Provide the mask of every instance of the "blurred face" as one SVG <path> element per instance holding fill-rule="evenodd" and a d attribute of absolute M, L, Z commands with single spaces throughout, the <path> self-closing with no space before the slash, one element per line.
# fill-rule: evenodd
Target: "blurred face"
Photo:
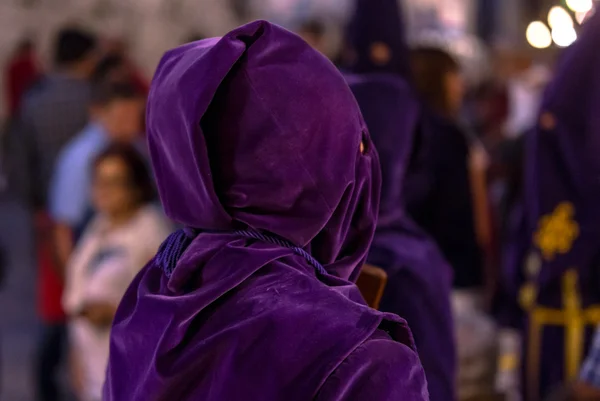
<path fill-rule="evenodd" d="M 85 58 L 79 63 L 79 68 L 86 77 L 91 77 L 97 66 L 100 59 L 100 53 L 95 49 L 88 53 Z"/>
<path fill-rule="evenodd" d="M 119 142 L 131 142 L 137 138 L 141 130 L 142 110 L 142 104 L 140 100 L 136 99 L 118 99 L 113 101 L 104 107 L 96 114 L 112 140 Z"/>
<path fill-rule="evenodd" d="M 465 87 L 463 79 L 460 73 L 456 72 L 447 72 L 444 80 L 445 82 L 448 106 L 450 111 L 455 115 L 459 114 L 463 103 L 465 92 Z"/>
<path fill-rule="evenodd" d="M 133 186 L 127 167 L 124 161 L 117 157 L 110 157 L 101 161 L 96 167 L 94 171 L 92 196 L 95 209 L 100 213 L 107 216 L 119 216 L 127 213 L 135 209 L 138 202 L 139 195 Z"/>
<path fill-rule="evenodd" d="M 114 83 L 123 83 L 127 84 L 130 81 L 129 70 L 125 64 L 124 64 L 115 68 L 110 72 L 108 78 L 107 76 L 107 81 Z"/>

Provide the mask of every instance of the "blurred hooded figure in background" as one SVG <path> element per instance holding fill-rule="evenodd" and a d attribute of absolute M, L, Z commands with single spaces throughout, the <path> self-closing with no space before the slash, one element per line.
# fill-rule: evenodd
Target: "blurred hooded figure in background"
<path fill-rule="evenodd" d="M 577 41 L 565 51 L 557 65 L 555 75 L 545 92 L 537 125 L 534 129 L 525 135 L 525 159 L 522 200 L 513 208 L 511 241 L 506 244 L 504 273 L 506 286 L 510 296 L 506 303 L 505 323 L 520 330 L 524 341 L 523 368 L 523 384 L 525 399 L 533 401 L 545 399 L 555 386 L 575 380 L 582 370 L 581 381 L 597 387 L 590 396 L 575 399 L 598 399 L 598 343 L 591 349 L 593 331 L 600 323 L 600 275 L 599 264 L 600 216 L 598 206 L 600 195 L 598 183 L 599 170 L 600 129 L 597 111 L 600 101 L 600 55 L 597 51 L 600 34 L 600 12 L 586 22 Z M 587 365 L 582 362 L 587 354 L 589 359 Z"/>
<path fill-rule="evenodd" d="M 409 53 L 404 37 L 404 21 L 396 0 L 359 0 L 353 18 L 348 26 L 347 41 L 349 58 L 346 68 L 355 74 L 346 76 L 351 88 L 356 97 L 380 157 L 382 168 L 382 196 L 376 234 L 368 258 L 368 262 L 384 269 L 388 275 L 388 281 L 380 306 L 381 310 L 398 314 L 407 320 L 413 332 L 418 351 L 426 373 L 431 401 L 449 401 L 455 398 L 455 371 L 456 359 L 450 299 L 452 284 L 452 270 L 435 243 L 413 220 L 405 210 L 404 204 L 411 188 L 405 184 L 407 175 L 420 174 L 419 166 L 410 161 L 422 156 L 419 141 L 422 108 L 407 80 L 410 78 Z"/>

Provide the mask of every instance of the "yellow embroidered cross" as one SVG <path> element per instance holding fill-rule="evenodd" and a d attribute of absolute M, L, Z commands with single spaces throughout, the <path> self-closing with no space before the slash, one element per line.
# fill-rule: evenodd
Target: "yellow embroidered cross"
<path fill-rule="evenodd" d="M 576 378 L 581 365 L 584 348 L 585 332 L 585 326 L 597 326 L 600 322 L 600 305 L 594 305 L 583 310 L 578 285 L 578 272 L 574 269 L 570 269 L 564 275 L 562 281 L 562 297 L 563 309 L 554 309 L 533 305 L 529 311 L 528 367 L 529 376 L 528 385 L 528 400 L 537 400 L 537 388 L 539 381 L 539 368 L 543 329 L 547 326 L 557 326 L 564 327 L 565 334 L 564 347 L 565 369 L 565 378 L 567 382 Z"/>
<path fill-rule="evenodd" d="M 579 227 L 577 223 L 574 219 L 574 206 L 569 202 L 563 202 L 558 205 L 552 213 L 541 218 L 538 225 L 538 230 L 534 235 L 534 243 L 540 251 L 545 260 L 553 260 L 556 254 L 565 254 L 570 251 L 574 242 L 577 238 L 579 234 Z"/>
<path fill-rule="evenodd" d="M 567 270 L 562 279 L 562 309 L 555 309 L 537 305 L 538 291 L 537 281 L 541 270 L 541 261 L 537 263 L 529 263 L 526 267 L 526 274 L 527 280 L 520 290 L 519 299 L 521 306 L 529 315 L 528 362 L 527 369 L 528 373 L 527 390 L 528 400 L 535 401 L 539 399 L 539 372 L 543 329 L 548 326 L 558 326 L 564 328 L 564 342 L 565 376 L 567 381 L 575 378 L 581 364 L 584 342 L 586 325 L 595 325 L 600 323 L 600 306 L 596 305 L 583 309 L 578 286 L 578 271 L 574 268 Z M 543 259 L 551 262 L 557 254 L 566 254 L 571 251 L 574 242 L 579 235 L 579 226 L 575 220 L 575 207 L 569 202 L 562 202 L 555 208 L 553 212 L 540 218 L 537 231 L 532 238 Z"/>

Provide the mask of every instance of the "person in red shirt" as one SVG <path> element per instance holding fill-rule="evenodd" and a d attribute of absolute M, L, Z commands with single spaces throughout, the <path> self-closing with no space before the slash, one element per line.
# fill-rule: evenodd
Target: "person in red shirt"
<path fill-rule="evenodd" d="M 28 39 L 24 39 L 17 47 L 13 55 L 10 59 L 5 69 L 6 97 L 8 108 L 8 115 L 10 119 L 14 119 L 18 115 L 22 99 L 25 94 L 29 89 L 41 76 L 41 70 L 38 63 L 33 42 Z"/>

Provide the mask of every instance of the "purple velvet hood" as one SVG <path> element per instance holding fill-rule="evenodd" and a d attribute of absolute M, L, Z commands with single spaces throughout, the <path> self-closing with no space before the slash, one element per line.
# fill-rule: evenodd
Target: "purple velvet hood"
<path fill-rule="evenodd" d="M 178 260 L 170 278 L 159 268 L 156 257 L 135 279 L 120 305 L 111 334 L 111 350 L 104 400 L 272 400 L 303 401 L 314 399 L 337 367 L 381 326 L 414 356 L 412 336 L 402 318 L 368 309 L 352 281 L 357 275 L 374 236 L 379 200 L 380 178 L 378 158 L 351 90 L 332 64 L 297 36 L 267 22 L 257 21 L 241 27 L 220 38 L 192 43 L 170 51 L 163 57 L 152 84 L 147 111 L 148 140 L 161 198 L 168 216 L 199 233 Z M 264 233 L 287 241 L 311 254 L 328 273 L 318 276 L 307 260 L 288 248 L 235 234 L 240 229 Z M 406 360 L 399 377 L 416 378 L 422 369 L 415 356 Z M 424 400 L 421 379 L 407 393 L 407 400 Z"/>

